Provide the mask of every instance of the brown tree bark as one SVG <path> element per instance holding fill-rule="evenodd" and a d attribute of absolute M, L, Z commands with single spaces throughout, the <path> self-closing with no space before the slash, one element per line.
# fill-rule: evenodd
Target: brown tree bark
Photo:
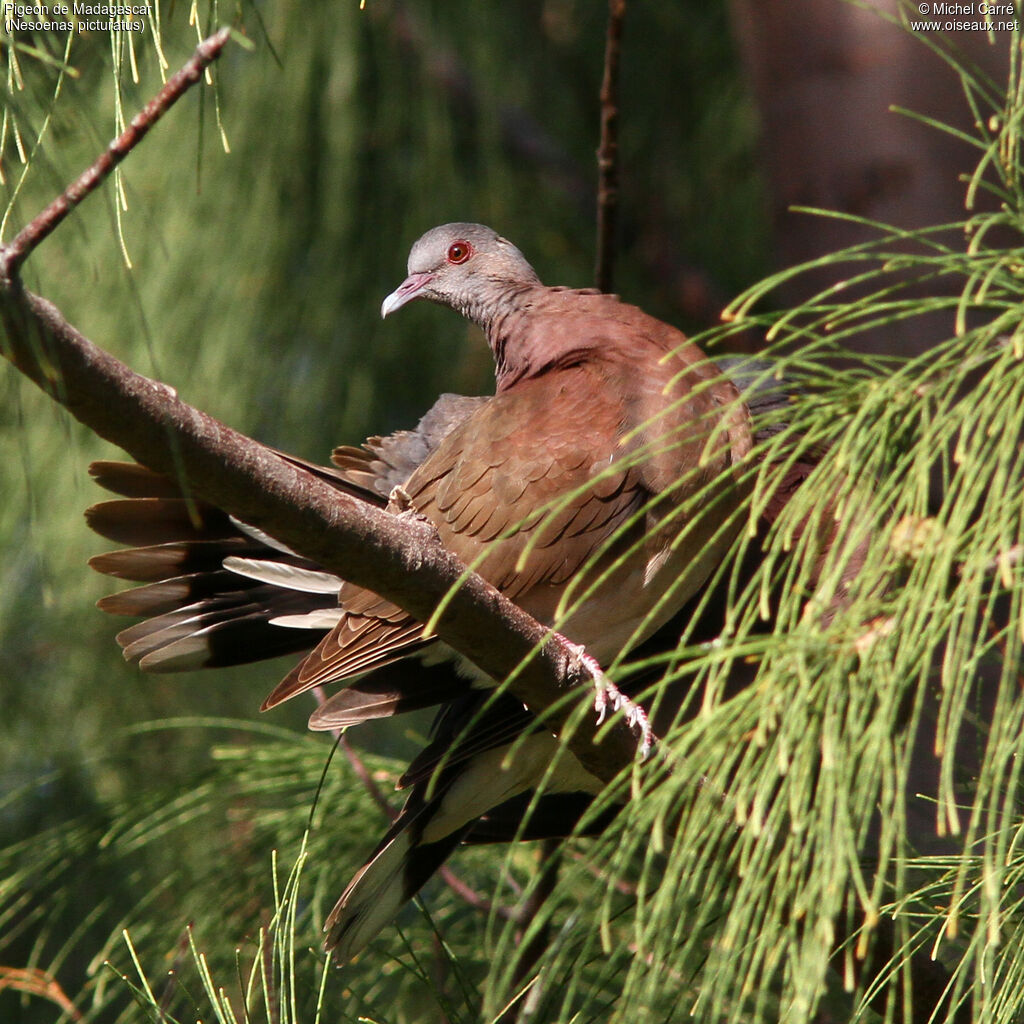
<path fill-rule="evenodd" d="M 940 56 L 908 31 L 885 17 L 896 18 L 902 8 L 916 18 L 918 4 L 906 8 L 899 0 L 869 0 L 859 5 L 845 0 L 731 0 L 734 32 L 762 121 L 762 146 L 768 173 L 777 262 L 781 266 L 793 265 L 874 237 L 871 230 L 854 223 L 793 212 L 792 206 L 807 206 L 847 213 L 905 228 L 939 225 L 965 218 L 965 185 L 958 178 L 975 167 L 979 152 L 954 137 L 890 109 L 902 107 L 971 132 L 975 131 L 958 77 Z M 857 340 L 859 350 L 912 355 L 923 351 L 947 332 L 945 322 L 919 316 Z M 938 44 L 953 43 L 967 59 L 1000 83 L 1005 81 L 1012 33 L 950 32 L 933 39 Z M 840 278 L 843 268 L 829 267 L 795 280 L 781 298 L 791 304 Z"/>

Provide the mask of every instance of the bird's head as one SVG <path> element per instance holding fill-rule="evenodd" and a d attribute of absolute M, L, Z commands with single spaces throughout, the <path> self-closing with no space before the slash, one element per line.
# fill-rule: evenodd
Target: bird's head
<path fill-rule="evenodd" d="M 486 226 L 469 223 L 451 223 L 430 229 L 412 246 L 408 261 L 408 275 L 399 287 L 385 298 L 381 308 L 383 318 L 414 299 L 425 298 L 453 309 L 485 327 L 490 314 L 510 288 L 539 284 L 536 273 L 516 246 Z"/>

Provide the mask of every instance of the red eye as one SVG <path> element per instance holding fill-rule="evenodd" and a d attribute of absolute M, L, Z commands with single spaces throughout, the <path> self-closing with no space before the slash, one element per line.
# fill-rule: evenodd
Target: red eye
<path fill-rule="evenodd" d="M 466 262 L 473 253 L 472 245 L 462 239 L 451 244 L 447 252 L 447 259 L 449 263 L 456 264 L 460 264 Z"/>

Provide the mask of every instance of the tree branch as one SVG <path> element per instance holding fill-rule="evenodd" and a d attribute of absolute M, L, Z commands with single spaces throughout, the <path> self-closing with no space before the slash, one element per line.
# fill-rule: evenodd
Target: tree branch
<path fill-rule="evenodd" d="M 231 35 L 231 28 L 224 28 L 200 42 L 191 58 L 169 79 L 157 94 L 131 121 L 123 133 L 112 141 L 104 153 L 36 217 L 3 250 L 3 278 L 9 280 L 15 276 L 22 263 L 41 241 L 54 231 L 73 209 L 95 190 L 181 96 L 199 81 L 205 69 L 218 58 Z"/>
<path fill-rule="evenodd" d="M 0 248 L 0 326 L 3 332 L 2 353 L 10 362 L 85 425 L 151 469 L 171 475 L 192 493 L 266 532 L 332 572 L 399 605 L 420 621 L 427 621 L 457 585 L 437 623 L 436 634 L 495 680 L 515 675 L 510 691 L 553 729 L 561 731 L 573 710 L 559 701 L 574 685 L 591 682 L 588 674 L 549 631 L 462 564 L 440 544 L 430 524 L 411 514 L 392 515 L 344 494 L 256 442 L 179 399 L 174 389 L 132 371 L 78 332 L 52 303 L 26 290 L 17 276 L 19 266 L 80 200 L 97 186 L 184 90 L 201 77 L 202 60 L 213 60 L 228 37 L 224 30 L 204 42 L 184 68 L 160 94 L 80 180 L 18 235 L 13 245 Z M 578 759 L 596 776 L 608 782 L 635 758 L 636 742 L 622 719 L 601 730 L 599 744 L 593 720 L 569 731 L 565 741 Z"/>
<path fill-rule="evenodd" d="M 600 94 L 601 110 L 601 136 L 598 154 L 597 251 L 595 273 L 595 283 L 600 290 L 607 293 L 613 291 L 615 245 L 618 199 L 618 124 L 619 62 L 622 32 L 626 5 L 625 0 L 610 0 L 603 77 Z"/>

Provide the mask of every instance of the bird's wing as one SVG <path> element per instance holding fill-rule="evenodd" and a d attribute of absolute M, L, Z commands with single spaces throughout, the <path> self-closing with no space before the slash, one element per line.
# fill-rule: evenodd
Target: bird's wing
<path fill-rule="evenodd" d="M 622 410 L 615 398 L 602 391 L 580 390 L 582 370 L 546 375 L 490 400 L 449 433 L 402 487 L 413 509 L 433 522 L 444 545 L 477 572 L 541 620 L 552 620 L 565 585 L 595 558 L 594 573 L 618 554 L 618 549 L 601 552 L 608 541 L 640 511 L 648 497 L 635 467 L 616 468 Z M 423 627 L 394 604 L 347 583 L 341 591 L 342 620 L 268 698 L 267 707 L 306 689 L 366 672 L 424 646 Z M 633 527 L 634 538 L 644 525 L 638 520 Z"/>

